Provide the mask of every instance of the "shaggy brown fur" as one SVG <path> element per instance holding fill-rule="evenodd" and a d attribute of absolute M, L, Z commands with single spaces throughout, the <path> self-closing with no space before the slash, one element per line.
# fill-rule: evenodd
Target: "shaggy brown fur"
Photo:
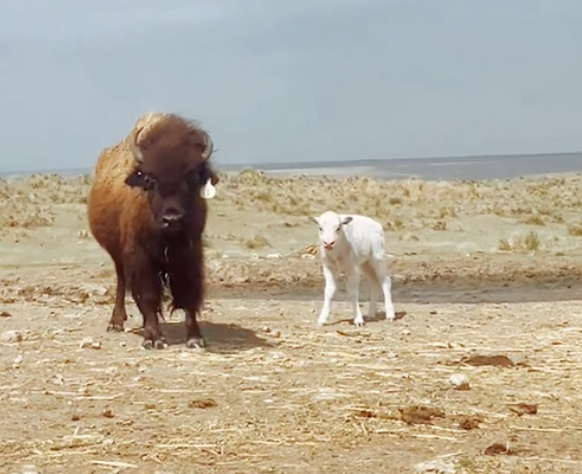
<path fill-rule="evenodd" d="M 201 188 L 209 178 L 215 185 L 219 179 L 212 170 L 208 159 L 213 148 L 209 135 L 197 125 L 177 115 L 156 112 L 144 115 L 138 119 L 133 129 L 123 141 L 102 151 L 94 170 L 94 182 L 89 194 L 88 215 L 90 230 L 97 241 L 108 253 L 114 262 L 117 278 L 116 300 L 107 330 L 122 331 L 127 317 L 124 300 L 128 288 L 144 319 L 144 348 L 161 348 L 165 346 L 158 320 L 162 313 L 162 299 L 164 287 L 169 288 L 172 298 L 172 309 L 185 309 L 187 328 L 187 346 L 200 348 L 205 345 L 196 319 L 202 307 L 204 296 L 204 260 L 202 239 L 207 217 L 207 204 L 200 194 Z"/>

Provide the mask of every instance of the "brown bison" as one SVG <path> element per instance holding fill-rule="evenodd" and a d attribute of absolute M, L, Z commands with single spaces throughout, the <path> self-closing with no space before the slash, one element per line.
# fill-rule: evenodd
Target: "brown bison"
<path fill-rule="evenodd" d="M 162 303 L 164 291 L 168 288 L 172 298 L 172 310 L 183 309 L 186 315 L 187 347 L 205 347 L 197 320 L 204 298 L 204 259 L 202 238 L 207 219 L 207 198 L 211 197 L 218 178 L 212 169 L 209 160 L 214 146 L 208 133 L 194 123 L 174 114 L 155 112 L 140 117 L 127 137 L 119 143 L 102 151 L 95 166 L 93 183 L 88 200 L 88 217 L 91 233 L 99 244 L 107 251 L 114 263 L 117 280 L 116 300 L 107 331 L 123 331 L 127 316 L 124 302 L 126 291 L 130 292 L 143 317 L 144 347 L 160 349 L 166 345 L 157 319 L 162 316 Z"/>

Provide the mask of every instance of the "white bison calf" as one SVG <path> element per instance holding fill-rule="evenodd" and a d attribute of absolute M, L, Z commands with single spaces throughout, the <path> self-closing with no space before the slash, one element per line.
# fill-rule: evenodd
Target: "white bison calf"
<path fill-rule="evenodd" d="M 391 279 L 384 261 L 385 249 L 384 233 L 381 224 L 367 216 L 338 214 L 332 211 L 326 211 L 318 217 L 310 217 L 319 227 L 319 244 L 325 280 L 324 301 L 317 323 L 321 326 L 327 321 L 330 311 L 331 302 L 336 292 L 339 273 L 342 269 L 346 273 L 348 280 L 348 291 L 350 295 L 354 313 L 354 324 L 358 326 L 364 325 L 364 320 L 359 304 L 360 271 L 365 276 L 370 288 L 370 296 L 369 317 L 375 320 L 378 298 L 381 292 L 384 298 L 386 320 L 394 321 L 395 317 L 391 294 Z"/>

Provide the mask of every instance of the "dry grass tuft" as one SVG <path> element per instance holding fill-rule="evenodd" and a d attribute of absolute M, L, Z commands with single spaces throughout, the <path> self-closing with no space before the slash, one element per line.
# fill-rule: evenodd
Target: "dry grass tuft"
<path fill-rule="evenodd" d="M 250 249 L 258 249 L 267 247 L 271 247 L 271 245 L 267 239 L 264 236 L 256 235 L 255 236 L 245 241 L 245 246 Z"/>
<path fill-rule="evenodd" d="M 527 252 L 527 253 L 540 251 L 541 247 L 541 243 L 539 235 L 535 231 L 531 231 L 525 235 L 520 235 L 513 238 L 505 239 L 500 239 L 498 249 L 502 251 Z"/>
<path fill-rule="evenodd" d="M 533 225 L 544 226 L 546 225 L 543 219 L 540 215 L 531 215 L 522 220 L 521 222 L 528 225 Z"/>
<path fill-rule="evenodd" d="M 565 218 L 577 216 L 582 208 L 582 177 L 577 175 L 559 178 L 530 178 L 505 181 L 494 180 L 481 182 L 466 181 L 436 182 L 409 179 L 385 181 L 362 177 L 337 178 L 304 176 L 284 178 L 275 178 L 257 170 L 247 169 L 239 173 L 219 173 L 221 180 L 214 206 L 218 209 L 234 205 L 235 209 L 298 217 L 320 213 L 325 209 L 335 209 L 340 211 L 366 214 L 387 224 L 387 229 L 393 231 L 422 229 L 426 220 L 434 222 L 480 215 L 493 215 L 506 218 L 518 218 L 521 222 L 539 226 L 564 223 Z M 82 206 L 86 204 L 88 190 L 92 179 L 90 175 L 70 178 L 47 174 L 37 174 L 32 176 L 0 181 L 0 197 L 5 204 L 0 211 L 0 226 L 29 228 L 52 225 L 54 221 L 54 206 L 72 205 Z"/>
<path fill-rule="evenodd" d="M 582 235 L 582 223 L 577 223 L 579 224 L 575 224 L 568 226 L 568 234 L 575 237 L 581 237 Z"/>

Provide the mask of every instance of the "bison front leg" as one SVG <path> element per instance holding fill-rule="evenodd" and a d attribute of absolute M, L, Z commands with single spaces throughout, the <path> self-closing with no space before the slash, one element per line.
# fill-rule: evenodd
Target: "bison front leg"
<path fill-rule="evenodd" d="M 201 252 L 196 254 L 196 249 L 178 252 L 173 256 L 170 277 L 170 288 L 173 299 L 173 307 L 177 309 L 184 309 L 186 318 L 186 346 L 189 348 L 205 348 L 206 344 L 201 332 L 197 319 L 201 312 L 204 299 L 204 278 L 203 269 L 201 263 L 202 259 Z M 176 264 L 180 261 L 180 265 Z"/>
<path fill-rule="evenodd" d="M 197 348 L 202 349 L 206 347 L 206 344 L 201 332 L 197 319 L 201 311 L 204 297 L 203 292 L 203 286 L 202 275 L 192 280 L 186 303 L 184 306 L 186 317 L 186 346 L 189 348 Z"/>
<path fill-rule="evenodd" d="M 143 334 L 144 338 L 143 345 L 144 349 L 162 349 L 166 347 L 166 342 L 162 335 L 159 323 L 159 315 L 161 312 L 161 305 L 162 301 L 161 286 L 157 274 L 150 268 L 142 270 L 134 275 L 132 279 L 132 296 L 143 318 Z"/>
<path fill-rule="evenodd" d="M 189 348 L 195 348 L 204 349 L 206 345 L 205 341 L 201 333 L 200 328 L 197 321 L 197 313 L 186 309 L 186 327 L 187 337 L 186 346 Z"/>

